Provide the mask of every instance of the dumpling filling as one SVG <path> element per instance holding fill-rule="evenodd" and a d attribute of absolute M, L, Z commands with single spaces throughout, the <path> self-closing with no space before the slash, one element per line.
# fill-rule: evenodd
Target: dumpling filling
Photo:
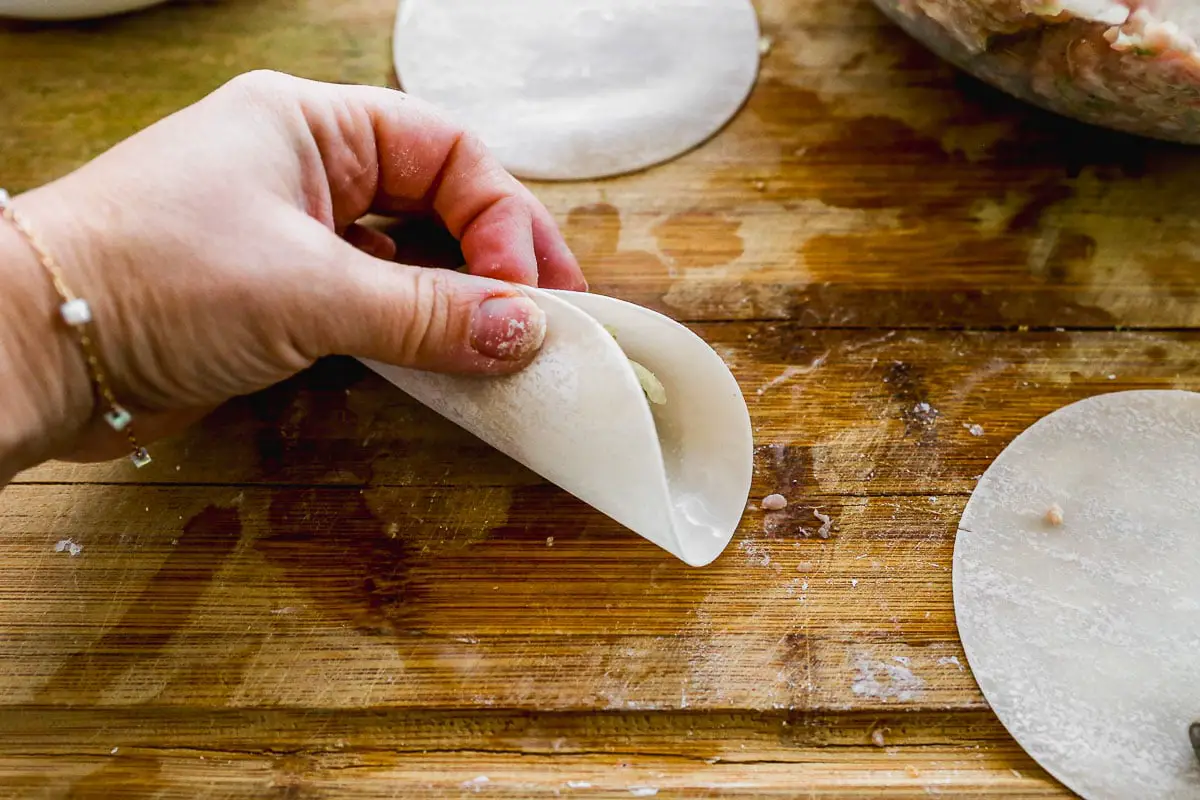
<path fill-rule="evenodd" d="M 643 392 L 650 403 L 661 405 L 665 404 L 667 400 L 665 388 L 659 379 L 649 370 L 638 362 L 626 356 L 638 380 Z M 608 326 L 604 326 L 605 330 L 609 333 L 620 346 L 615 330 Z"/>

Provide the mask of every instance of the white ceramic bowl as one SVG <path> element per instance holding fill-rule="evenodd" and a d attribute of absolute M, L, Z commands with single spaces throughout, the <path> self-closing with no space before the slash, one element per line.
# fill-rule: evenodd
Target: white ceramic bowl
<path fill-rule="evenodd" d="M 143 8 L 158 4 L 166 0 L 0 0 L 0 17 L 31 20 L 55 21 L 88 19 L 107 16 Z"/>
<path fill-rule="evenodd" d="M 1019 98 L 1067 116 L 1101 126 L 1158 138 L 1200 145 L 1200 0 L 953 0 L 874 0 L 875 4 L 904 29 L 936 53 L 983 80 Z"/>

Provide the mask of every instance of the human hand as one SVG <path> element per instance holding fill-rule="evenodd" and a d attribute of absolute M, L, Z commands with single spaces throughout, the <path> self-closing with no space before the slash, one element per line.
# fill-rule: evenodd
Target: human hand
<path fill-rule="evenodd" d="M 92 305 L 94 336 L 119 399 L 134 414 L 139 436 L 148 441 L 190 423 L 227 399 L 265 388 L 329 354 L 353 355 L 420 369 L 501 374 L 526 366 L 540 346 L 545 324 L 542 312 L 510 282 L 582 290 L 587 284 L 547 210 L 472 138 L 417 99 L 383 88 L 322 84 L 260 71 L 241 76 L 197 103 L 146 129 L 60 180 L 16 198 L 15 204 L 60 263 L 70 287 Z M 0 347 L 17 347 L 15 374 L 28 376 L 10 407 L 27 409 L 42 440 L 25 446 L 26 458 L 108 459 L 124 453 L 125 441 L 98 418 L 81 356 L 72 337 L 55 319 L 58 302 L 32 259 L 18 270 L 0 263 L 0 295 L 8 294 L 16 311 L 0 308 Z M 397 265 L 393 240 L 357 222 L 368 213 L 396 216 L 434 214 L 459 241 L 470 273 Z M 5 319 L 22 327 L 4 334 Z"/>

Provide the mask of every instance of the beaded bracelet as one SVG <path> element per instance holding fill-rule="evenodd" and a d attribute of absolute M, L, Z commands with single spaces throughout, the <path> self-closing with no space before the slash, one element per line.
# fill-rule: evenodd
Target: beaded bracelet
<path fill-rule="evenodd" d="M 102 367 L 97 348 L 88 330 L 92 320 L 92 312 L 86 299 L 76 296 L 68 289 L 57 263 L 17 212 L 7 191 L 0 189 L 0 213 L 26 240 L 47 273 L 60 299 L 59 314 L 62 320 L 75 334 L 83 354 L 97 403 L 104 407 L 102 418 L 115 431 L 125 435 L 132 450 L 129 458 L 135 466 L 140 468 L 150 463 L 152 459 L 147 450 L 138 443 L 133 431 L 133 415 L 119 404 Z"/>

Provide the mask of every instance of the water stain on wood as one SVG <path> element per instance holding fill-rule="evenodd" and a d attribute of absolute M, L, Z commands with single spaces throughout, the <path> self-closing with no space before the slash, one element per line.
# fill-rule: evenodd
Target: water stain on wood
<path fill-rule="evenodd" d="M 755 447 L 754 486 L 761 489 L 758 497 L 751 497 L 751 503 L 758 503 L 767 492 L 783 494 L 789 504 L 782 510 L 762 512 L 762 530 L 767 539 L 801 539 L 813 537 L 822 524 L 813 514 L 814 496 L 819 489 L 813 470 L 814 464 L 809 446 L 774 443 Z"/>
<path fill-rule="evenodd" d="M 616 525 L 600 512 L 587 505 L 555 485 L 544 482 L 515 488 L 512 492 L 507 516 L 503 523 L 492 527 L 488 536 L 488 547 L 508 549 L 517 544 L 552 545 L 546 547 L 545 557 L 558 559 L 564 553 L 584 545 L 594 534 Z M 570 527 L 565 528 L 558 520 L 570 519 Z"/>
<path fill-rule="evenodd" d="M 326 617 L 337 619 L 366 634 L 394 634 L 404 628 L 406 617 L 415 598 L 409 587 L 409 546 L 403 535 L 389 536 L 386 525 L 375 516 L 361 491 L 350 487 L 334 489 L 283 488 L 273 490 L 267 518 L 270 533 L 254 541 L 254 547 L 284 578 L 312 596 L 312 607 Z"/>
<path fill-rule="evenodd" d="M 620 210 L 608 203 L 598 203 L 590 205 L 576 207 L 570 210 L 563 231 L 566 240 L 581 263 L 588 263 L 615 255 L 618 251 L 621 229 Z"/>
<path fill-rule="evenodd" d="M 653 230 L 660 251 L 671 260 L 673 266 L 684 268 L 713 267 L 733 262 L 744 253 L 744 242 L 739 232 L 741 225 L 740 220 L 731 219 L 712 212 L 691 211 L 674 214 L 655 226 Z"/>
<path fill-rule="evenodd" d="M 755 446 L 755 483 L 769 488 L 771 493 L 779 493 L 788 498 L 790 505 L 797 502 L 801 499 L 790 493 L 812 491 L 816 486 L 812 470 L 813 466 L 811 454 L 808 447 L 804 446 L 775 443 Z"/>
<path fill-rule="evenodd" d="M 780 659 L 784 666 L 784 673 L 781 677 L 797 696 L 795 705 L 802 705 L 799 695 L 808 694 L 807 689 L 811 684 L 811 679 L 818 669 L 815 661 L 813 644 L 806 630 L 786 632 L 781 643 Z"/>
<path fill-rule="evenodd" d="M 233 552 L 242 534 L 242 523 L 238 507 L 210 506 L 187 521 L 168 557 L 128 605 L 121 617 L 96 641 L 83 650 L 70 656 L 36 693 L 36 702 L 85 704 L 99 702 L 108 689 L 130 672 L 152 661 L 166 649 L 209 588 L 215 576 Z"/>
<path fill-rule="evenodd" d="M 1048 285 L 1083 284 L 1097 252 L 1097 241 L 1088 234 L 1074 231 L 1063 231 L 1054 237 L 1053 245 L 1046 257 L 1044 263 L 1037 264 L 1034 272 L 1035 278 L 1040 271 Z"/>
<path fill-rule="evenodd" d="M 1102 308 L 1078 302 L 1077 295 L 1047 291 L 1044 285 L 1027 276 L 1028 288 L 1005 286 L 981 287 L 966 280 L 951 285 L 943 278 L 939 287 L 921 287 L 912 283 L 874 287 L 840 282 L 780 288 L 786 310 L 779 315 L 811 325 L 891 327 L 1015 328 L 1023 324 L 1092 327 L 1116 325 L 1117 315 Z M 888 269 L 918 269 L 919 262 L 889 262 Z M 839 245 L 828 241 L 823 244 L 835 252 Z"/>
<path fill-rule="evenodd" d="M 744 346 L 752 352 L 756 363 L 771 363 L 812 368 L 819 367 L 832 347 L 845 336 L 841 332 L 809 328 L 802 323 L 790 322 L 781 322 L 759 329 Z"/>
<path fill-rule="evenodd" d="M 508 519 L 514 490 L 507 486 L 454 487 L 431 486 L 420 491 L 416 497 L 410 488 L 379 487 L 368 489 L 364 495 L 374 516 L 386 523 L 385 531 L 390 538 L 404 538 L 410 551 L 431 558 L 464 551 L 489 537 L 493 530 L 503 526 Z"/>
<path fill-rule="evenodd" d="M 314 784 L 314 776 L 319 774 L 322 766 L 318 755 L 300 752 L 282 754 L 272 759 L 270 784 L 272 791 L 271 795 L 272 800 L 307 800 L 320 797 L 324 792 Z"/>
<path fill-rule="evenodd" d="M 1170 300 L 1193 305 L 1200 296 L 1200 284 L 1195 277 L 1200 274 L 1200 259 L 1192 246 L 1183 245 L 1173 249 L 1174 251 L 1159 255 L 1147 255 L 1139 259 L 1140 266 L 1144 269 L 1151 284 L 1162 291 Z"/>
<path fill-rule="evenodd" d="M 167 796 L 171 793 L 170 782 L 164 780 L 162 759 L 149 755 L 126 755 L 119 757 L 112 757 L 84 776 L 70 782 L 69 797 L 73 800 L 111 800 L 115 797 L 152 797 Z"/>
<path fill-rule="evenodd" d="M 244 401 L 256 420 L 256 446 L 262 476 L 272 482 L 307 483 L 344 471 L 357 483 L 369 483 L 372 476 L 371 461 L 380 444 L 364 446 L 363 441 L 357 434 L 357 416 L 348 403 L 347 392 L 370 374 L 368 369 L 359 362 L 345 358 L 322 359 L 311 368 L 290 379 L 249 397 Z"/>
<path fill-rule="evenodd" d="M 572 207 L 562 228 L 564 238 L 575 254 L 588 278 L 592 290 L 604 294 L 628 294 L 609 282 L 612 275 L 637 277 L 643 291 L 656 295 L 665 292 L 669 285 L 669 269 L 656 254 L 643 250 L 621 250 L 620 245 L 622 223 L 619 208 L 607 203 Z"/>
<path fill-rule="evenodd" d="M 1057 179 L 1052 178 L 1031 189 L 1025 201 L 1008 221 L 1006 228 L 1009 233 L 1035 233 L 1041 228 L 1043 216 L 1050 208 L 1073 197 L 1076 193 L 1071 186 Z"/>
<path fill-rule="evenodd" d="M 1120 303 L 1102 289 L 1108 278 L 1091 267 L 1101 247 L 1090 229 L 1060 230 L 1050 214 L 1080 217 L 1080 209 L 1104 200 L 1104 185 L 1139 177 L 1173 186 L 1184 154 L 1180 147 L 1094 129 L 1023 105 L 967 77 L 953 80 L 958 101 L 946 103 L 950 112 L 924 119 L 905 108 L 894 115 L 862 112 L 873 105 L 870 86 L 826 95 L 767 75 L 750 109 L 760 121 L 760 137 L 777 145 L 783 177 L 761 182 L 761 199 L 787 206 L 807 196 L 832 207 L 891 214 L 850 233 L 831 231 L 806 240 L 796 255 L 805 268 L 796 276 L 816 286 L 848 281 L 855 272 L 864 276 L 858 292 L 837 288 L 846 317 L 888 325 L 888 319 L 860 310 L 897 285 L 912 293 L 926 279 L 950 289 L 1000 289 L 1005 296 L 968 295 L 948 299 L 962 307 L 964 325 L 1027 324 L 1032 320 L 1057 317 L 1062 325 L 1103 325 L 1118 322 Z M 988 231 L 974 217 L 975 203 L 1025 197 L 1005 227 Z M 709 182 L 715 192 L 737 193 L 749 201 L 744 167 L 736 163 L 715 171 Z M 1163 278 L 1151 284 L 1166 297 L 1182 301 L 1189 289 L 1177 265 L 1162 271 L 1146 267 Z M 1006 127 L 1002 135 L 987 134 L 983 145 L 960 151 L 954 142 L 994 128 L 999 118 Z M 794 286 L 779 291 L 797 293 L 792 308 L 811 301 L 821 290 Z M 815 310 L 814 320 L 838 324 L 833 307 Z M 1079 198 L 1077 183 L 1086 177 L 1093 198 Z M 913 109 L 929 106 L 912 86 Z M 952 323 L 954 315 L 943 307 L 939 318 Z M 929 298 L 932 307 L 948 301 L 944 295 Z M 1012 113 L 997 117 L 996 102 Z M 918 55 L 928 68 L 931 54 Z M 705 305 L 702 297 L 694 296 L 696 308 Z M 1099 308 L 1091 297 L 1104 298 Z"/>
<path fill-rule="evenodd" d="M 947 153 L 937 139 L 920 133 L 899 119 L 874 115 L 834 121 L 834 132 L 806 149 L 804 164 L 808 170 L 821 170 L 826 180 L 809 183 L 814 198 L 834 207 L 871 210 L 898 208 L 911 215 L 922 216 L 961 205 L 970 200 L 959 189 L 967 159 Z M 920 191 L 915 191 L 912 182 L 885 178 L 884 174 L 893 170 L 913 170 L 914 177 L 919 176 Z"/>
<path fill-rule="evenodd" d="M 756 84 L 755 91 L 748 101 L 745 111 L 776 135 L 785 136 L 788 131 L 798 131 L 806 125 L 821 121 L 827 117 L 830 107 L 818 92 L 808 88 L 797 86 L 772 74 L 764 74 Z"/>
<path fill-rule="evenodd" d="M 903 362 L 894 362 L 886 368 L 882 380 L 888 386 L 891 396 L 897 407 L 897 414 L 904 424 L 905 436 L 915 435 L 922 444 L 930 444 L 937 437 L 937 424 L 940 412 L 930 401 L 924 375 L 921 369 L 911 364 Z"/>

